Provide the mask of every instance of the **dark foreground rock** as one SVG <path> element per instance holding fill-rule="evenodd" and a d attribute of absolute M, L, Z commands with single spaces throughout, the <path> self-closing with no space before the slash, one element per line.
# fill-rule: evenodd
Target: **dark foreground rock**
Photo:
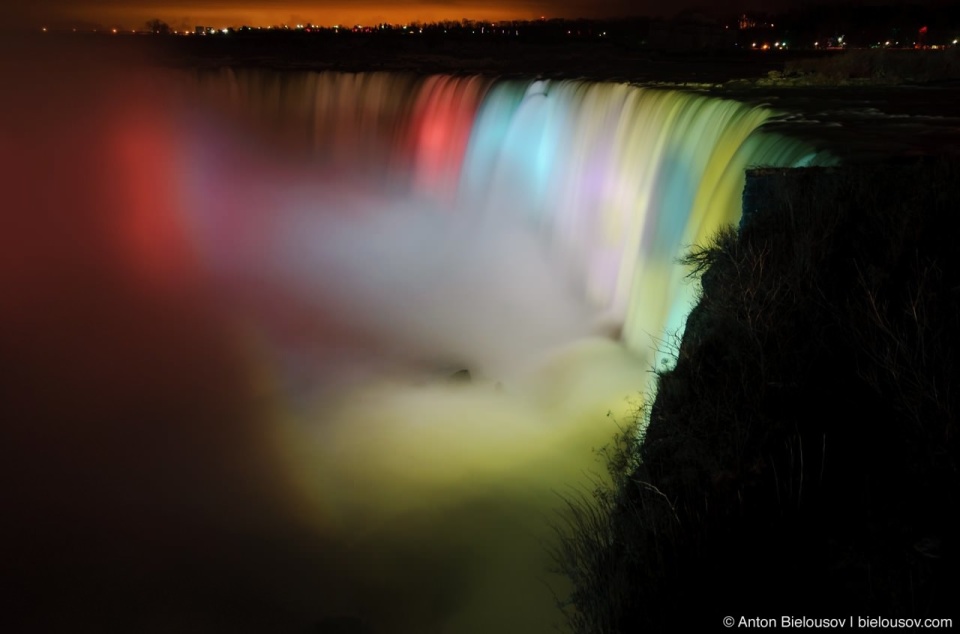
<path fill-rule="evenodd" d="M 608 524 L 593 527 L 597 540 L 583 570 L 610 585 L 602 599 L 586 590 L 574 598 L 586 615 L 579 631 L 674 631 L 684 625 L 696 625 L 700 631 L 724 630 L 723 617 L 793 617 L 892 618 L 956 618 L 958 509 L 960 481 L 957 429 L 960 393 L 960 265 L 955 246 L 956 213 L 960 206 L 960 164 L 935 160 L 910 164 L 765 172 L 765 194 L 739 232 L 729 229 L 687 260 L 702 277 L 702 296 L 687 325 L 674 368 L 661 372 L 638 467 L 627 468 Z"/>

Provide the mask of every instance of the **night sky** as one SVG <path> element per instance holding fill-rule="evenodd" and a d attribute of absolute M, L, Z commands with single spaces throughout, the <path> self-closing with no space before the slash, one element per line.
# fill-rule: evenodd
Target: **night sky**
<path fill-rule="evenodd" d="M 89 0 L 82 2 L 67 0 L 14 0 L 15 23 L 28 28 L 94 26 L 140 29 L 150 19 L 162 19 L 175 28 L 191 28 L 198 24 L 220 27 L 228 26 L 293 24 L 309 22 L 320 25 L 423 21 L 474 19 L 535 19 L 540 17 L 591 18 L 633 16 L 671 16 L 679 11 L 694 8 L 706 8 L 712 12 L 743 9 L 779 10 L 792 0 L 671 0 L 519 0 L 157 0 Z"/>

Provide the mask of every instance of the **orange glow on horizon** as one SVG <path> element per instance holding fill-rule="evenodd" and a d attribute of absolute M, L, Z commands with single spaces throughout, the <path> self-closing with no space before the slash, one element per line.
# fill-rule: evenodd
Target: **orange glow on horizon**
<path fill-rule="evenodd" d="M 459 21 L 463 19 L 490 21 L 503 20 L 535 20 L 543 17 L 604 17 L 605 11 L 594 3 L 571 1 L 563 9 L 548 0 L 533 0 L 521 3 L 486 2 L 482 0 L 409 2 L 390 2 L 383 0 L 351 2 L 289 2 L 270 4 L 257 0 L 236 2 L 226 5 L 216 0 L 193 4 L 176 0 L 164 0 L 154 3 L 143 0 L 125 5 L 106 3 L 94 7 L 57 2 L 38 7 L 26 19 L 38 27 L 53 24 L 62 27 L 73 26 L 130 29 L 142 29 L 147 21 L 157 19 L 164 21 L 174 29 L 192 29 L 199 25 L 219 28 L 247 26 L 279 26 L 311 23 L 320 26 L 345 25 L 374 25 L 380 23 L 403 24 L 415 22 Z M 610 16 L 623 15 L 623 11 L 615 11 L 619 1 L 605 7 Z"/>

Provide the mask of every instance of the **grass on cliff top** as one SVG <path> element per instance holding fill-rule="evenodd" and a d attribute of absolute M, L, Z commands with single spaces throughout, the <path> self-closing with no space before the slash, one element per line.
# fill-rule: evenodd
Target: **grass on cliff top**
<path fill-rule="evenodd" d="M 684 624 L 721 631 L 723 616 L 811 616 L 956 617 L 960 484 L 957 426 L 960 400 L 960 260 L 956 253 L 956 215 L 960 209 L 960 166 L 945 160 L 897 166 L 798 170 L 771 174 L 766 204 L 737 230 L 726 228 L 708 245 L 692 250 L 684 261 L 703 286 L 700 301 L 689 318 L 674 368 L 659 372 L 654 403 L 636 422 L 649 422 L 641 443 L 630 426 L 607 450 L 614 486 L 598 488 L 592 500 L 571 501 L 577 512 L 556 558 L 575 586 L 565 605 L 571 630 L 578 634 L 675 631 Z"/>

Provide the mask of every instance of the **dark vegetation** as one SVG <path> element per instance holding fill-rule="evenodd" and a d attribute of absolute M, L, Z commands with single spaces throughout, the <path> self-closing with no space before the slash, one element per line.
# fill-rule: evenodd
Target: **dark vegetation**
<path fill-rule="evenodd" d="M 740 230 L 725 229 L 706 247 L 694 249 L 684 260 L 703 286 L 700 301 L 690 317 L 673 366 L 658 373 L 655 400 L 636 424 L 647 424 L 644 443 L 628 428 L 608 451 L 614 487 L 600 487 L 591 503 L 572 503 L 578 515 L 557 558 L 576 586 L 568 604 L 572 629 L 579 634 L 678 631 L 691 624 L 695 631 L 723 630 L 723 616 L 757 616 L 953 618 L 957 618 L 959 485 L 957 427 L 960 400 L 960 261 L 956 254 L 956 215 L 960 209 L 960 164 L 940 159 L 896 165 L 752 172 L 747 183 L 758 188 Z"/>
<path fill-rule="evenodd" d="M 164 64 L 183 67 L 248 67 L 345 72 L 413 72 L 419 74 L 483 74 L 487 75 L 625 82 L 629 83 L 710 84 L 734 89 L 759 85 L 814 87 L 857 85 L 891 85 L 960 82 L 960 47 L 937 49 L 774 50 L 761 51 L 729 46 L 721 49 L 700 47 L 664 48 L 630 44 L 610 38 L 479 36 L 454 36 L 432 37 L 428 34 L 404 37 L 400 31 L 385 35 L 346 33 L 327 36 L 295 32 L 258 32 L 228 36 L 147 38 Z"/>
<path fill-rule="evenodd" d="M 846 51 L 842 54 L 785 61 L 783 77 L 787 79 L 796 78 L 801 85 L 836 85 L 853 80 L 892 85 L 903 83 L 927 83 L 949 81 L 960 81 L 960 47 L 945 50 L 902 50 L 868 49 Z"/>
<path fill-rule="evenodd" d="M 191 68 L 227 66 L 345 72 L 410 72 L 423 75 L 436 73 L 555 78 L 588 78 L 595 81 L 698 83 L 721 83 L 732 79 L 766 77 L 770 71 L 782 70 L 786 60 L 799 57 L 800 53 L 778 51 L 762 53 L 730 47 L 720 50 L 698 48 L 661 50 L 610 37 L 565 36 L 501 35 L 405 34 L 402 30 L 383 34 L 341 32 L 337 35 L 294 32 L 256 32 L 231 35 L 154 38 L 129 38 L 153 46 L 164 64 Z"/>

